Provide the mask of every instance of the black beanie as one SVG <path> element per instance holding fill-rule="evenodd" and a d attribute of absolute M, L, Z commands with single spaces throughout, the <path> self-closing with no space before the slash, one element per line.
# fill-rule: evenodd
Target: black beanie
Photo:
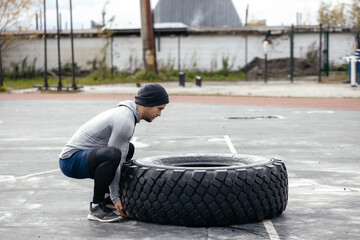
<path fill-rule="evenodd" d="M 149 83 L 139 89 L 138 94 L 138 96 L 135 96 L 135 103 L 139 104 L 139 105 L 151 107 L 165 104 L 169 104 L 169 100 L 168 95 L 166 91 L 160 84 L 154 83 Z"/>

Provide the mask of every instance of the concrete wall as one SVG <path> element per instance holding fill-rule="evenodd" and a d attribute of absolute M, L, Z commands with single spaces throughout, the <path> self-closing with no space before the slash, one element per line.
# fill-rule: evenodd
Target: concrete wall
<path fill-rule="evenodd" d="M 222 60 L 227 58 L 229 64 L 233 70 L 237 70 L 245 65 L 245 35 L 237 35 L 199 34 L 199 35 L 180 36 L 180 70 L 189 70 L 194 69 L 212 71 L 220 70 L 222 67 Z M 142 45 L 141 38 L 137 36 L 123 36 L 119 37 L 115 37 L 113 43 L 113 57 L 114 65 L 118 70 L 131 72 L 138 68 L 142 68 L 143 64 L 142 55 Z M 13 71 L 14 64 L 21 66 L 21 62 L 26 58 L 30 65 L 36 57 L 36 69 L 43 69 L 44 61 L 44 43 L 43 39 L 35 39 L 31 40 L 17 40 L 3 55 L 3 61 L 5 72 Z M 111 60 L 109 39 L 101 38 L 74 38 L 75 56 L 75 61 L 81 69 L 91 69 L 91 63 L 95 58 L 100 60 L 106 51 L 106 64 L 110 67 Z M 329 42 L 330 46 L 329 56 L 330 64 L 340 65 L 346 62 L 340 58 L 353 54 L 355 47 L 355 35 L 352 33 L 331 33 Z M 172 65 L 176 71 L 179 65 L 178 56 L 179 39 L 178 36 L 167 36 L 160 38 L 160 50 L 158 39 L 156 39 L 157 50 L 156 53 L 159 68 Z M 298 58 L 305 58 L 308 51 L 318 49 L 319 41 L 319 34 L 295 34 L 294 41 L 295 46 L 294 51 L 294 56 Z M 271 43 L 268 54 L 268 59 L 285 58 L 290 57 L 290 40 L 288 35 L 271 36 Z M 264 55 L 262 43 L 264 39 L 263 35 L 252 34 L 248 36 L 248 63 L 255 57 L 263 58 Z M 48 39 L 48 69 L 58 68 L 57 39 Z M 71 45 L 70 38 L 61 38 L 61 60 L 62 64 L 71 63 Z M 107 51 L 101 50 L 105 47 Z"/>
<path fill-rule="evenodd" d="M 3 56 L 3 61 L 5 72 L 12 71 L 16 64 L 21 68 L 22 61 L 27 58 L 28 65 L 31 65 L 36 57 L 36 69 L 43 69 L 44 65 L 44 39 L 33 39 L 31 40 L 19 40 L 13 43 L 10 48 L 6 50 Z M 74 48 L 75 62 L 83 69 L 91 69 L 91 62 L 96 58 L 100 58 L 101 54 L 101 49 L 106 45 L 106 40 L 99 38 L 83 38 L 79 39 L 74 39 Z M 48 69 L 58 69 L 58 60 L 57 39 L 48 39 L 47 46 L 48 53 L 47 55 Z M 61 39 L 60 44 L 61 54 L 61 62 L 63 66 L 67 63 L 71 63 L 71 46 L 70 37 L 65 39 Z"/>

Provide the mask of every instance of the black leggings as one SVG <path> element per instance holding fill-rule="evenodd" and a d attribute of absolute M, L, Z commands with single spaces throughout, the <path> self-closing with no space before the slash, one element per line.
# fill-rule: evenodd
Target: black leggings
<path fill-rule="evenodd" d="M 105 193 L 109 192 L 109 187 L 115 175 L 117 169 L 120 163 L 121 157 L 121 152 L 118 148 L 112 147 L 103 147 L 96 149 L 92 150 L 88 158 L 88 167 L 91 178 L 94 179 L 94 184 L 93 203 L 97 204 L 104 201 L 104 197 Z M 130 142 L 129 146 L 129 150 L 126 159 L 127 161 L 131 159 L 134 153 L 134 146 Z"/>

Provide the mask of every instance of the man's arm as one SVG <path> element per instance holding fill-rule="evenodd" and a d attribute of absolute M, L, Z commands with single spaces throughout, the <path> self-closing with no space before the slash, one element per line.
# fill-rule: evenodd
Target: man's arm
<path fill-rule="evenodd" d="M 120 196 L 119 189 L 120 189 L 119 184 L 121 176 L 121 170 L 122 166 L 125 161 L 126 157 L 129 147 L 129 142 L 133 135 L 134 131 L 134 117 L 132 113 L 130 115 L 124 118 L 123 114 L 120 118 L 119 116 L 115 116 L 116 121 L 114 122 L 110 139 L 109 138 L 108 146 L 118 147 L 121 152 L 121 158 L 120 163 L 117 169 L 114 177 L 109 187 L 111 200 L 115 203 L 120 200 Z"/>

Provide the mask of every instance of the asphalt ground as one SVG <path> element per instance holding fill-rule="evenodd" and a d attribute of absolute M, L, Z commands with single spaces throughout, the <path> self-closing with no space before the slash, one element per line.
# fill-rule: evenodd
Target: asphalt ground
<path fill-rule="evenodd" d="M 299 104 L 307 99 L 269 98 L 241 98 L 235 97 L 226 102 L 223 97 L 190 97 L 172 96 L 173 101 L 164 110 L 162 116 L 151 123 L 142 122 L 137 126 L 133 141 L 136 147 L 135 158 L 160 155 L 191 153 L 229 153 L 234 151 L 244 154 L 272 157 L 283 160 L 287 167 L 289 178 L 289 200 L 287 208 L 283 214 L 268 221 L 223 227 L 193 228 L 146 223 L 133 220 L 116 223 L 107 224 L 86 220 L 89 204 L 92 197 L 92 180 L 79 180 L 68 178 L 59 171 L 58 156 L 62 148 L 78 127 L 93 116 L 115 105 L 131 96 L 71 94 L 0 94 L 0 239 L 215 239 L 360 239 L 360 163 L 359 136 L 360 110 L 350 106 L 359 106 L 359 100 L 350 103 L 346 101 L 338 104 Z M 329 103 L 335 99 L 328 99 Z"/>

